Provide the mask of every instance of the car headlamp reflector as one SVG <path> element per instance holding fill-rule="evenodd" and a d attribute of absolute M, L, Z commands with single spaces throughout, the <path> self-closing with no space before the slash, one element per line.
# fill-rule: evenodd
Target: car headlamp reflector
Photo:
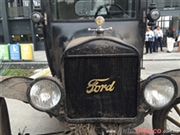
<path fill-rule="evenodd" d="M 151 79 L 146 85 L 144 91 L 144 97 L 147 103 L 152 107 L 158 109 L 162 108 L 166 106 L 173 100 L 177 90 L 176 91 L 176 86 L 173 80 L 170 79 L 166 77 L 160 76 L 158 77 L 156 77 L 152 79 L 151 77 Z"/>
<path fill-rule="evenodd" d="M 160 11 L 157 9 L 152 9 L 148 14 L 147 16 L 150 21 L 157 21 L 160 17 Z"/>
<path fill-rule="evenodd" d="M 44 110 L 49 110 L 56 106 L 60 101 L 61 97 L 61 90 L 59 86 L 56 82 L 46 79 L 40 79 L 42 80 L 38 80 L 34 83 L 32 85 L 30 88 L 29 93 L 30 102 L 32 106 L 39 110 L 46 111 Z"/>
<path fill-rule="evenodd" d="M 31 20 L 36 23 L 43 22 L 44 19 L 42 14 L 39 12 L 33 12 L 31 15 Z"/>
<path fill-rule="evenodd" d="M 153 10 L 151 13 L 151 18 L 156 21 L 157 20 L 158 20 L 160 16 L 160 12 L 157 10 Z"/>

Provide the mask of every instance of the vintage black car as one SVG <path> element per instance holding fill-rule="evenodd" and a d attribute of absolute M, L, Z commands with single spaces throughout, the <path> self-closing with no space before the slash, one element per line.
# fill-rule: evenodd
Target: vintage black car
<path fill-rule="evenodd" d="M 144 43 L 145 33 L 147 25 L 155 25 L 155 21 L 160 17 L 160 13 L 156 8 L 156 4 L 152 3 L 149 5 L 149 0 L 41 0 L 41 7 L 34 7 L 34 11 L 31 16 L 32 20 L 38 29 L 42 29 L 44 34 L 46 53 L 52 77 L 41 77 L 33 80 L 29 78 L 21 77 L 14 77 L 3 80 L 0 84 L 0 96 L 2 97 L 0 101 L 0 135 L 11 135 L 10 127 L 8 115 L 4 98 L 10 98 L 17 99 L 30 104 L 33 108 L 46 113 L 56 118 L 68 129 L 59 134 L 89 135 L 110 134 L 118 135 L 125 134 L 134 134 L 139 133 L 133 129 L 142 123 L 147 114 L 153 114 L 153 128 L 151 133 L 160 134 L 167 129 L 166 124 L 166 114 L 171 106 L 179 101 L 179 88 L 180 82 L 179 78 L 180 72 L 179 70 L 170 71 L 162 74 L 155 74 L 142 81 L 140 77 L 141 73 Z"/>

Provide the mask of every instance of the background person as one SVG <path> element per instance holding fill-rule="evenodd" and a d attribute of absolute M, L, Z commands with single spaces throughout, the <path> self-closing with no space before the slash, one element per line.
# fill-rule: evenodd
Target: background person
<path fill-rule="evenodd" d="M 180 35 L 178 35 L 177 40 L 178 45 L 178 49 L 177 52 L 180 52 Z"/>
<path fill-rule="evenodd" d="M 155 35 L 157 27 L 156 25 L 154 28 L 154 32 L 153 30 L 154 34 L 154 39 L 153 48 L 153 52 L 156 52 L 157 48 L 156 43 L 157 41 L 155 40 L 157 40 Z"/>
<path fill-rule="evenodd" d="M 161 51 L 164 51 L 162 47 L 163 31 L 162 33 L 162 29 L 161 31 L 160 26 L 156 26 L 158 27 L 154 30 L 155 39 L 156 37 L 155 42 L 155 51 L 158 52 L 158 44 L 159 42 L 160 46 Z"/>
<path fill-rule="evenodd" d="M 145 39 L 146 51 L 146 55 L 150 49 L 150 53 L 152 53 L 152 49 L 154 41 L 154 32 L 149 28 L 151 27 L 147 27 L 145 35 Z"/>
<path fill-rule="evenodd" d="M 171 53 L 174 47 L 175 39 L 174 40 L 175 35 L 175 31 L 171 26 L 167 31 L 167 52 L 170 53 Z"/>

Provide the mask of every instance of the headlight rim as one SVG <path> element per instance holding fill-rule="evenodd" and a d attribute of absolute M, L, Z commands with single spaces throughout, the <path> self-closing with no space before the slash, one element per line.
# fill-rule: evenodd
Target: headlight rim
<path fill-rule="evenodd" d="M 43 16 L 40 12 L 36 11 L 32 12 L 32 14 L 30 16 L 31 20 L 35 23 L 39 23 L 44 21 L 44 17 Z M 37 17 L 39 18 L 36 18 Z M 37 19 L 39 20 L 36 20 Z"/>
<path fill-rule="evenodd" d="M 156 21 L 160 18 L 161 14 L 159 10 L 157 9 L 153 9 L 148 13 L 147 18 L 148 19 L 151 21 Z M 159 14 L 157 15 L 159 15 L 155 20 L 152 15 L 153 15 L 153 12 L 158 12 Z"/>
<path fill-rule="evenodd" d="M 147 106 L 147 107 L 152 109 L 153 110 L 160 110 L 165 108 L 171 105 L 175 100 L 177 96 L 178 92 L 178 86 L 175 80 L 171 77 L 165 74 L 156 74 L 152 75 L 146 79 L 147 80 L 143 83 L 142 88 L 142 97 L 144 102 Z M 155 107 L 150 105 L 145 98 L 144 94 L 146 86 L 153 80 L 158 78 L 165 78 L 171 81 L 174 86 L 174 94 L 172 98 L 169 103 L 163 106 L 159 107 Z"/>
<path fill-rule="evenodd" d="M 62 100 L 64 93 L 62 85 L 59 83 L 59 80 L 53 77 L 49 77 L 45 76 L 46 77 L 39 77 L 33 80 L 29 85 L 27 89 L 27 97 L 30 104 L 33 108 L 39 111 L 44 112 L 54 112 L 52 111 L 57 110 L 57 108 L 60 108 Z M 59 88 L 61 95 L 59 102 L 54 106 L 48 109 L 42 109 L 34 105 L 32 101 L 30 95 L 30 93 L 32 86 L 37 82 L 42 80 L 48 80 L 54 82 Z"/>

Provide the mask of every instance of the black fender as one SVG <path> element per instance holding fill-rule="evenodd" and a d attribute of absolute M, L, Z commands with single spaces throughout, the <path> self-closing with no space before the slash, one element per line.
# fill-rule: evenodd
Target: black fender
<path fill-rule="evenodd" d="M 0 135 L 11 135 L 11 130 L 10 126 L 9 117 L 7 106 L 4 98 L 0 98 Z"/>
<path fill-rule="evenodd" d="M 179 104 L 180 102 L 180 69 L 176 69 L 176 70 L 167 71 L 162 74 L 165 74 L 169 76 L 175 80 L 178 86 L 178 91 L 177 96 L 174 102 L 169 106 L 168 106 L 161 110 L 157 110 L 153 112 L 152 121 L 153 130 L 154 129 L 161 129 L 161 131 L 166 130 L 165 128 L 164 130 L 164 120 L 167 112 L 169 112 L 172 107 L 176 104 Z M 159 133 L 155 133 L 155 135 L 159 135 L 162 133 L 157 134 Z M 172 128 L 171 130 L 173 130 Z"/>
<path fill-rule="evenodd" d="M 26 77 L 8 77 L 10 78 L 3 79 L 0 83 L 0 97 L 7 98 L 9 98 L 23 101 L 24 102 L 28 103 L 27 92 L 28 87 L 30 83 L 31 83 L 33 79 Z"/>
<path fill-rule="evenodd" d="M 176 81 L 178 88 L 177 98 L 179 98 L 180 96 L 180 69 L 174 69 L 176 70 L 172 70 L 164 72 L 161 74 L 165 74 L 172 78 Z"/>

